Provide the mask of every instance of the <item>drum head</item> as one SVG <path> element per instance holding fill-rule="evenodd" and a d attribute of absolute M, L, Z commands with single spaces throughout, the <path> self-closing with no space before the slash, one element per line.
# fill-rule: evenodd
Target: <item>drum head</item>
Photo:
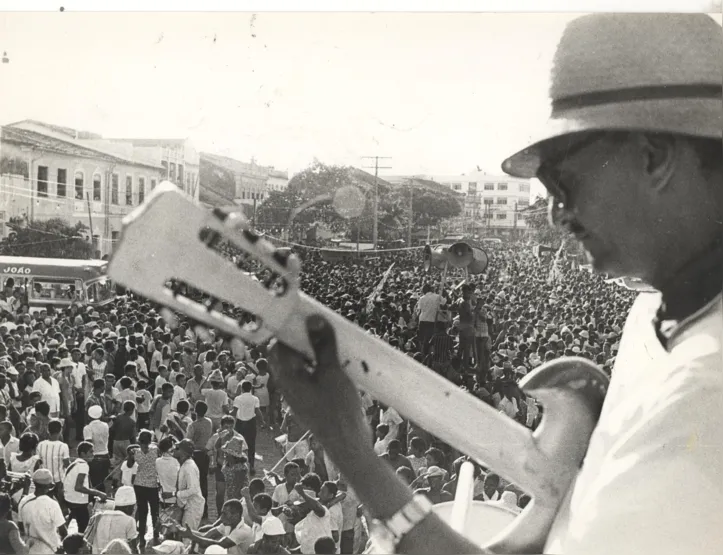
<path fill-rule="evenodd" d="M 511 510 L 479 501 L 473 501 L 468 514 L 467 526 L 463 535 L 471 541 L 480 546 L 486 545 L 514 521 L 518 515 Z M 443 520 L 449 524 L 452 513 L 453 501 L 433 505 L 433 512 Z"/>

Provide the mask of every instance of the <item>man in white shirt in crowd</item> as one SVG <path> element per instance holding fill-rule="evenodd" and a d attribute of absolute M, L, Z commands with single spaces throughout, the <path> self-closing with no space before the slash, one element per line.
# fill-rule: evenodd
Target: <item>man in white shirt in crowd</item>
<path fill-rule="evenodd" d="M 205 501 L 202 495 L 200 481 L 200 474 L 197 466 L 193 459 L 194 446 L 192 441 L 185 439 L 178 443 L 175 453 L 180 465 L 178 476 L 178 486 L 176 494 L 177 505 L 183 509 L 181 524 L 195 530 L 199 527 L 203 516 Z"/>
<path fill-rule="evenodd" d="M 3 459 L 6 469 L 10 466 L 10 454 L 19 452 L 19 439 L 13 435 L 13 425 L 8 420 L 0 422 L 0 442 L 2 442 L 3 450 Z"/>
<path fill-rule="evenodd" d="M 422 354 L 426 355 L 429 341 L 434 333 L 435 325 L 440 308 L 445 305 L 446 301 L 441 295 L 434 293 L 430 284 L 423 285 L 423 296 L 418 300 L 414 310 L 418 320 L 417 337 Z"/>
<path fill-rule="evenodd" d="M 305 513 L 303 518 L 295 525 L 295 535 L 301 549 L 301 553 L 315 553 L 314 544 L 319 538 L 326 537 L 332 537 L 332 532 L 331 517 L 329 509 L 322 504 L 317 498 L 313 490 L 304 488 L 304 479 L 301 483 L 297 484 L 295 487 L 296 492 L 301 496 L 302 500 L 299 505 L 300 510 Z M 307 478 L 314 475 L 310 475 L 305 478 Z"/>
<path fill-rule="evenodd" d="M 76 519 L 78 533 L 85 533 L 90 517 L 88 506 L 90 496 L 98 497 L 103 503 L 107 498 L 104 493 L 91 488 L 89 478 L 90 468 L 89 464 L 93 459 L 93 445 L 89 442 L 81 442 L 77 447 L 78 458 L 71 463 L 67 469 L 63 481 L 63 494 L 69 513 L 70 520 Z"/>
<path fill-rule="evenodd" d="M 50 412 L 49 416 L 52 418 L 58 418 L 60 415 L 60 387 L 58 381 L 51 376 L 51 368 L 49 364 L 43 363 L 39 365 L 40 367 L 40 378 L 35 381 L 33 386 L 33 390 L 40 393 L 42 401 L 47 402 L 50 408 Z"/>
<path fill-rule="evenodd" d="M 22 524 L 25 538 L 26 536 L 30 554 L 47 555 L 54 554 L 61 545 L 61 535 L 66 536 L 66 522 L 58 501 L 49 496 L 54 487 L 55 483 L 51 474 L 47 469 L 39 469 L 34 472 L 32 478 L 35 490 L 33 494 L 28 494 L 27 489 L 18 507 L 19 522 Z"/>
<path fill-rule="evenodd" d="M 258 398 L 251 393 L 253 387 L 250 381 L 244 381 L 240 384 L 242 393 L 235 398 L 232 405 L 237 409 L 236 418 L 236 431 L 243 436 L 248 446 L 248 461 L 251 475 L 255 474 L 254 466 L 255 461 L 257 426 L 257 421 L 260 422 L 262 427 L 266 425 L 260 407 L 260 402 Z"/>
<path fill-rule="evenodd" d="M 133 513 L 135 508 L 136 498 L 133 486 L 122 486 L 115 492 L 114 503 L 114 509 L 101 511 L 92 517 L 87 534 L 92 545 L 92 553 L 102 553 L 109 543 L 115 539 L 121 539 L 127 542 L 131 548 L 135 552 L 138 539 L 138 531 Z"/>
<path fill-rule="evenodd" d="M 221 524 L 203 533 L 196 531 L 190 527 L 180 528 L 179 533 L 181 537 L 188 539 L 205 549 L 211 546 L 218 546 L 230 555 L 244 555 L 253 541 L 253 531 L 243 520 L 243 507 L 241 501 L 237 499 L 225 501 L 220 516 Z"/>
<path fill-rule="evenodd" d="M 108 424 L 100 420 L 103 414 L 102 408 L 96 404 L 88 408 L 88 415 L 91 420 L 89 424 L 85 426 L 83 432 L 84 440 L 90 442 L 93 446 L 94 455 L 90 465 L 90 471 L 89 476 L 92 487 L 101 491 L 106 491 L 104 482 L 108 478 L 111 468 L 110 458 L 108 448 L 109 432 L 109 428 Z"/>
<path fill-rule="evenodd" d="M 62 423 L 58 420 L 51 420 L 48 425 L 49 439 L 41 441 L 37 448 L 37 453 L 40 457 L 43 467 L 47 469 L 51 472 L 58 495 L 62 498 L 62 482 L 65 475 L 65 470 L 70 463 L 69 446 L 61 440 L 62 428 Z"/>
<path fill-rule="evenodd" d="M 74 367 L 72 371 L 72 376 L 73 388 L 76 402 L 75 409 L 74 418 L 76 434 L 76 441 L 82 441 L 82 432 L 85 422 L 85 392 L 90 389 L 90 379 L 86 365 L 82 360 L 82 355 L 81 350 L 77 348 L 73 348 L 71 352 L 72 360 Z"/>

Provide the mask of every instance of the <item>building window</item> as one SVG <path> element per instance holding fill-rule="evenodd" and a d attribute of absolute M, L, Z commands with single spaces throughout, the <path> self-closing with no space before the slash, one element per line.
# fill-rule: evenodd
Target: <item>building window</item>
<path fill-rule="evenodd" d="M 170 164 L 170 168 L 169 177 L 171 181 L 175 183 L 176 179 L 176 164 L 172 162 Z"/>
<path fill-rule="evenodd" d="M 520 199 L 519 201 L 518 199 L 517 205 L 521 207 L 522 206 L 529 206 L 529 201 L 525 199 Z"/>
<path fill-rule="evenodd" d="M 161 163 L 165 171 L 164 172 L 164 178 L 167 179 L 169 174 L 168 171 L 168 162 L 164 160 Z"/>
<path fill-rule="evenodd" d="M 119 175 L 114 173 L 111 177 L 111 203 L 115 205 L 119 205 Z"/>
<path fill-rule="evenodd" d="M 84 174 L 80 171 L 76 171 L 74 175 L 75 193 L 75 200 L 84 200 Z"/>
<path fill-rule="evenodd" d="M 151 178 L 150 183 L 151 190 L 152 192 L 155 188 L 157 184 L 157 180 L 155 178 Z"/>
<path fill-rule="evenodd" d="M 496 217 L 499 220 L 503 220 L 507 219 L 507 214 L 505 213 L 498 213 Z"/>
<path fill-rule="evenodd" d="M 484 189 L 485 191 L 489 191 L 494 190 L 494 183 L 485 183 L 484 185 Z"/>
<path fill-rule="evenodd" d="M 502 205 L 507 205 L 507 197 L 497 198 L 497 204 Z"/>
<path fill-rule="evenodd" d="M 460 191 L 461 189 L 461 184 L 459 183 L 452 183 L 451 186 L 452 190 L 456 191 Z"/>
<path fill-rule="evenodd" d="M 488 198 L 484 198 L 483 201 L 485 205 L 491 205 L 494 203 L 494 199 Z"/>
<path fill-rule="evenodd" d="M 120 233 L 117 231 L 112 231 L 111 234 L 111 238 L 112 248 L 115 249 L 117 243 L 120 237 Z"/>
<path fill-rule="evenodd" d="M 130 175 L 126 175 L 126 182 L 125 201 L 126 205 L 133 205 L 133 177 Z"/>
<path fill-rule="evenodd" d="M 517 216 L 517 220 L 520 221 L 524 221 L 526 219 L 526 215 L 524 214 L 518 214 Z"/>
<path fill-rule="evenodd" d="M 145 177 L 139 177 L 138 184 L 139 182 L 139 204 L 143 204 L 145 197 Z"/>
<path fill-rule="evenodd" d="M 93 200 L 100 202 L 102 193 L 101 192 L 102 187 L 102 183 L 100 174 L 93 174 Z"/>
<path fill-rule="evenodd" d="M 468 184 L 469 190 L 476 190 L 477 186 L 477 182 L 469 182 Z"/>
<path fill-rule="evenodd" d="M 37 193 L 38 197 L 48 197 L 48 166 L 38 166 L 37 171 Z"/>
<path fill-rule="evenodd" d="M 67 197 L 67 170 L 58 168 L 57 173 L 57 197 Z"/>
<path fill-rule="evenodd" d="M 530 191 L 530 187 L 529 184 L 525 183 L 521 183 L 519 184 L 520 188 L 520 192 L 528 192 Z"/>
<path fill-rule="evenodd" d="M 486 219 L 490 219 L 492 218 L 492 214 L 491 212 L 487 212 L 483 214 L 483 218 Z"/>
<path fill-rule="evenodd" d="M 508 184 L 506 183 L 499 183 L 498 186 L 498 190 L 504 191 L 508 189 Z"/>

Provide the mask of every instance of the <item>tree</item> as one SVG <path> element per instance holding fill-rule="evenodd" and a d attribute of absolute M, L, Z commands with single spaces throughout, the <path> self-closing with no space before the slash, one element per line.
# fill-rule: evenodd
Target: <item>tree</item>
<path fill-rule="evenodd" d="M 91 243 L 85 239 L 83 232 L 87 230 L 87 226 L 79 222 L 73 225 L 60 218 L 38 221 L 28 221 L 22 218 L 11 218 L 7 225 L 13 230 L 8 237 L 0 242 L 0 251 L 1 255 L 18 256 L 83 259 L 92 259 L 94 249 Z"/>

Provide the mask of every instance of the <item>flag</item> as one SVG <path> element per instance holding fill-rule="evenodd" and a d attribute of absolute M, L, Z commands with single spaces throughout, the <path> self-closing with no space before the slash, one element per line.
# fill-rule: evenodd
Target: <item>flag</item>
<path fill-rule="evenodd" d="M 369 315 L 373 310 L 374 306 L 374 302 L 383 289 L 385 283 L 388 278 L 395 263 L 392 263 L 386 271 L 382 277 L 380 281 L 372 292 L 367 299 L 366 311 Z"/>

